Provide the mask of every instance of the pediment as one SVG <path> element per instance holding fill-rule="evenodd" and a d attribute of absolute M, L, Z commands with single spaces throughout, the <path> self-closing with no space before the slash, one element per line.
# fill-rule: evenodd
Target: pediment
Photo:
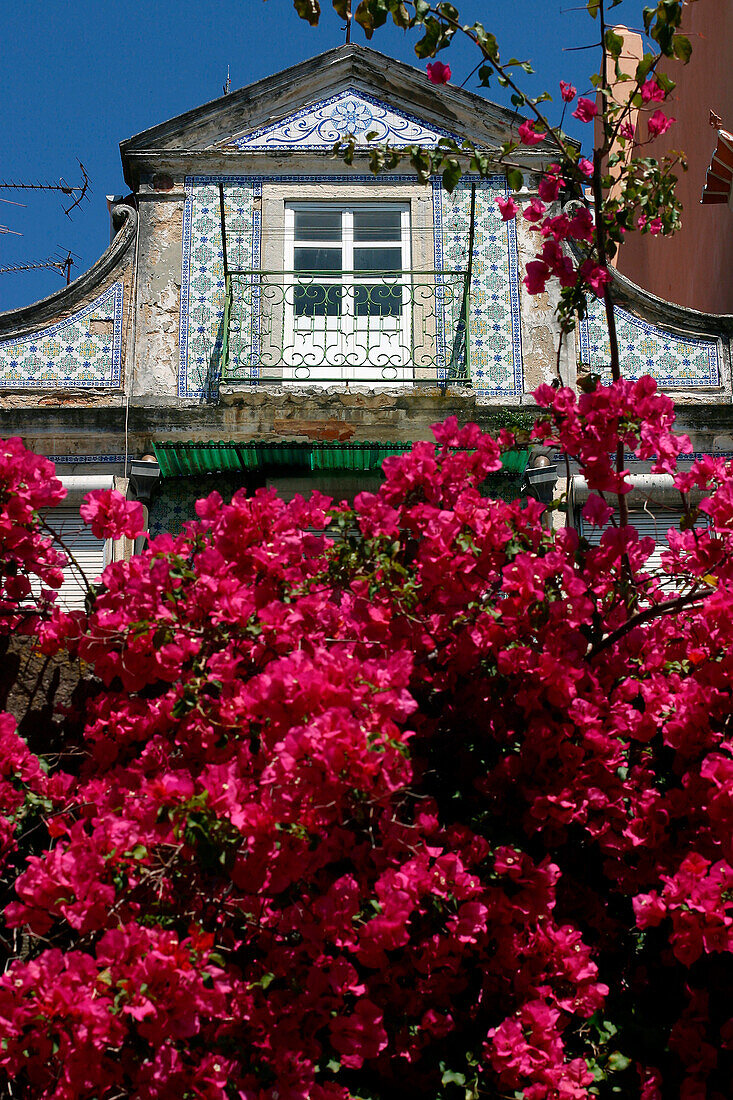
<path fill-rule="evenodd" d="M 366 135 L 373 135 L 372 141 L 391 144 L 396 147 L 418 144 L 427 147 L 435 147 L 443 137 L 456 137 L 448 131 L 428 125 L 415 116 L 398 109 L 359 89 L 349 87 L 308 105 L 282 119 L 226 141 L 226 145 L 243 151 L 310 150 L 330 150 L 337 141 L 353 136 L 359 148 L 370 145 Z"/>
<path fill-rule="evenodd" d="M 413 144 L 434 148 L 442 138 L 468 139 L 484 150 L 497 150 L 516 132 L 518 113 L 493 104 L 466 89 L 451 85 L 434 86 L 424 72 L 364 47 L 349 45 L 338 48 L 256 82 L 139 133 L 120 144 L 125 177 L 132 190 L 137 190 L 142 173 L 160 171 L 161 158 L 168 155 L 167 171 L 177 157 L 185 157 L 187 174 L 194 168 L 193 155 L 200 156 L 200 172 L 216 164 L 221 172 L 221 158 L 296 154 L 327 156 L 336 141 L 352 133 L 361 152 L 368 146 L 367 135 L 374 132 L 377 143 L 389 143 L 398 148 Z M 548 150 L 541 146 L 524 152 L 525 160 L 546 158 Z"/>

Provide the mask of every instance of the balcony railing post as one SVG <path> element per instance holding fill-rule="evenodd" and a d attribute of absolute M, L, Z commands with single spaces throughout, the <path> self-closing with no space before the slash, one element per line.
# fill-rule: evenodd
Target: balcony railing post
<path fill-rule="evenodd" d="M 476 183 L 472 181 L 471 188 L 470 219 L 468 249 L 468 260 L 465 281 L 464 291 L 463 312 L 465 328 L 465 349 L 464 366 L 465 384 L 470 384 L 470 296 L 472 276 L 475 232 L 476 188 Z"/>
<path fill-rule="evenodd" d="M 227 273 L 225 277 L 225 300 L 223 322 L 222 347 L 221 356 L 221 377 L 224 378 L 228 372 L 229 360 L 230 330 L 233 292 L 231 275 Z"/>

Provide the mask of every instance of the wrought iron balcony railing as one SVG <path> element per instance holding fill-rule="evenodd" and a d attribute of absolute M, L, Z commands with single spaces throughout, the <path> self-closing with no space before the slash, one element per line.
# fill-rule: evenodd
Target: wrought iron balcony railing
<path fill-rule="evenodd" d="M 468 334 L 470 272 L 460 271 L 390 271 L 299 272 L 230 270 L 227 275 L 220 379 L 227 384 L 311 385 L 318 387 L 357 384 L 373 387 L 470 385 L 470 352 Z"/>

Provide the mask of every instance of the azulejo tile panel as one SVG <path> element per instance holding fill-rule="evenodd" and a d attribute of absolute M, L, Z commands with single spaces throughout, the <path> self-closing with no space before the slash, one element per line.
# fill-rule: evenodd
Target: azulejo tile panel
<path fill-rule="evenodd" d="M 451 270 L 467 269 L 468 262 L 472 189 L 475 185 L 474 242 L 470 302 L 470 372 L 473 386 L 478 394 L 486 396 L 505 396 L 521 394 L 523 385 L 518 257 L 515 221 L 503 222 L 495 200 L 508 194 L 506 179 L 502 175 L 483 180 L 464 177 L 451 195 L 442 190 L 439 179 L 434 186 L 435 205 L 442 204 L 443 244 L 442 262 L 435 265 Z"/>
<path fill-rule="evenodd" d="M 248 271 L 260 269 L 261 237 L 259 202 L 267 183 L 302 183 L 304 199 L 308 196 L 308 184 L 321 183 L 370 186 L 378 182 L 417 183 L 412 175 L 373 176 L 353 174 L 337 175 L 199 176 L 187 178 L 183 233 L 179 396 L 191 398 L 212 398 L 216 393 L 221 367 L 225 297 L 220 215 L 219 183 L 223 184 L 229 268 Z M 443 191 L 440 179 L 433 180 L 433 240 L 435 270 L 462 271 L 467 267 L 472 183 L 476 184 L 476 203 L 470 328 L 472 381 L 479 395 L 506 396 L 522 393 L 521 325 L 517 244 L 514 223 L 501 221 L 495 199 L 508 193 L 504 177 L 497 176 L 487 180 L 464 180 L 450 197 Z M 257 288 L 255 283 L 243 306 L 250 312 L 249 338 L 238 345 L 237 375 L 247 375 L 255 385 L 259 376 L 260 339 Z M 446 334 L 455 331 L 455 318 L 446 312 L 458 306 L 459 299 L 446 293 L 438 313 L 438 351 L 439 377 L 446 374 Z"/>
<path fill-rule="evenodd" d="M 619 306 L 614 307 L 621 365 L 625 376 L 634 379 L 646 374 L 655 378 L 661 388 L 715 388 L 721 386 L 721 367 L 718 341 L 714 339 L 679 335 L 644 322 Z M 597 298 L 589 305 L 587 317 L 579 324 L 580 363 L 604 377 L 610 374 L 610 349 L 603 305 Z"/>
<path fill-rule="evenodd" d="M 261 195 L 261 178 L 243 176 L 187 177 L 183 229 L 182 286 L 181 291 L 179 397 L 210 397 L 215 393 L 219 375 L 223 335 L 225 292 L 219 185 L 224 189 L 228 263 L 232 269 L 252 270 L 259 267 L 259 211 L 255 211 L 255 199 Z"/>
<path fill-rule="evenodd" d="M 435 146 L 442 137 L 453 136 L 446 130 L 426 126 L 424 122 L 412 115 L 396 109 L 363 92 L 350 87 L 330 97 L 307 106 L 290 116 L 235 139 L 230 144 L 241 150 L 252 151 L 270 151 L 280 149 L 313 150 L 326 150 L 349 134 L 354 136 L 358 145 L 368 145 L 366 134 L 376 133 L 375 141 L 400 146 L 418 143 L 424 146 Z"/>
<path fill-rule="evenodd" d="M 117 388 L 121 381 L 123 303 L 123 285 L 121 281 L 114 284 L 95 300 L 78 312 L 54 325 L 26 336 L 0 342 L 0 388 Z"/>

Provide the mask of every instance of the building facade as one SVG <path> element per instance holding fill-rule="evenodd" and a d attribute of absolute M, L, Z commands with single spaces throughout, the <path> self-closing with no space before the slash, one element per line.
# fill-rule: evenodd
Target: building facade
<path fill-rule="evenodd" d="M 684 6 L 683 27 L 693 46 L 689 64 L 664 60 L 662 66 L 677 84 L 663 110 L 677 121 L 666 134 L 656 138 L 648 154 L 641 146 L 636 153 L 657 157 L 682 150 L 688 165 L 687 171 L 677 170 L 677 195 L 683 206 L 683 225 L 681 231 L 670 238 L 656 239 L 648 235 L 631 234 L 618 254 L 618 268 L 625 276 L 659 297 L 693 309 L 722 314 L 733 313 L 733 281 L 728 277 L 733 267 L 733 210 L 730 203 L 733 177 L 733 151 L 724 135 L 733 128 L 733 78 L 727 46 L 733 34 L 733 8 L 727 0 L 707 0 L 703 3 L 689 2 Z M 631 52 L 644 52 L 641 37 L 618 27 Z M 643 111 L 637 119 L 637 139 L 643 143 L 647 138 Z"/>
<path fill-rule="evenodd" d="M 286 494 L 316 486 L 339 499 L 378 482 L 381 460 L 431 436 L 430 425 L 450 415 L 493 429 L 532 425 L 536 385 L 554 379 L 559 335 L 551 294 L 528 297 L 521 280 L 536 247 L 527 221 L 502 222 L 495 200 L 509 193 L 498 150 L 520 121 L 517 116 L 459 88 L 431 86 L 423 73 L 364 48 L 347 45 L 124 140 L 120 151 L 130 195 L 111 204 L 115 239 L 97 264 L 71 286 L 35 305 L 0 315 L 0 429 L 52 458 L 74 492 L 113 483 L 147 502 L 151 533 L 179 530 L 200 494 L 273 484 Z M 698 451 L 733 453 L 730 356 L 731 318 L 707 316 L 664 303 L 618 276 L 615 287 L 623 369 L 629 377 L 650 373 L 672 394 Z M 467 138 L 496 156 L 496 172 L 487 179 L 465 177 L 452 194 L 402 168 L 375 177 L 368 171 L 367 134 L 398 147 L 417 143 L 434 148 L 445 137 Z M 601 311 L 595 304 L 559 357 L 562 380 L 572 387 L 579 369 L 607 373 L 608 351 Z M 528 202 L 549 152 L 540 145 L 525 153 Z M 352 167 L 333 156 L 334 143 L 352 134 L 358 143 Z M 518 486 L 527 452 L 507 460 Z"/>

